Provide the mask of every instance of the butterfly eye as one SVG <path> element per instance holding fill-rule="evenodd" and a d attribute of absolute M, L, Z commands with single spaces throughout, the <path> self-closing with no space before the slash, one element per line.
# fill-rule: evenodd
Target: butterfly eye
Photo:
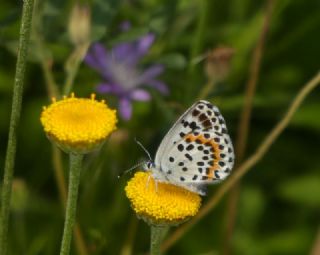
<path fill-rule="evenodd" d="M 153 162 L 149 161 L 146 163 L 147 168 L 149 169 L 154 168 L 155 164 Z"/>

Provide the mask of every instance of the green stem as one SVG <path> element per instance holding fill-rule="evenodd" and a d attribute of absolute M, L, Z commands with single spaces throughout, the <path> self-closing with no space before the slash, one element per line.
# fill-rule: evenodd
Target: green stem
<path fill-rule="evenodd" d="M 29 43 L 33 9 L 33 0 L 25 0 L 23 6 L 22 17 L 20 29 L 19 49 L 18 52 L 16 68 L 13 91 L 13 96 L 8 141 L 4 171 L 4 178 L 2 188 L 1 200 L 2 202 L 1 206 L 0 225 L 0 254 L 2 255 L 6 254 L 6 250 L 8 226 L 10 206 L 12 183 L 14 171 L 14 165 L 16 150 L 17 136 L 16 138 L 17 128 L 19 123 L 21 110 L 23 91 L 24 76 L 26 67 L 26 62 Z"/>
<path fill-rule="evenodd" d="M 198 100 L 205 99 L 208 97 L 208 96 L 212 91 L 216 84 L 216 82 L 212 79 L 210 79 L 207 84 L 203 87 L 199 94 L 198 99 Z"/>
<path fill-rule="evenodd" d="M 197 56 L 201 51 L 202 50 L 203 44 L 205 37 L 206 26 L 209 14 L 210 6 L 210 4 L 208 0 L 203 0 L 199 2 L 200 6 L 200 14 L 194 38 L 192 45 L 190 54 L 190 58 L 191 60 L 196 58 Z M 194 71 L 195 65 L 190 62 L 189 69 L 189 73 L 190 75 Z"/>
<path fill-rule="evenodd" d="M 200 6 L 199 15 L 197 26 L 195 32 L 193 41 L 190 50 L 190 60 L 194 59 L 200 54 L 203 49 L 203 47 L 205 36 L 206 27 L 209 15 L 210 3 L 211 2 L 207 0 L 198 1 Z M 196 87 L 191 84 L 195 84 L 194 79 L 194 73 L 196 65 L 194 65 L 191 60 L 189 63 L 188 72 L 189 79 L 191 83 L 187 86 L 185 94 L 185 98 L 188 103 L 191 98 L 195 99 L 194 98 L 195 88 Z"/>
<path fill-rule="evenodd" d="M 74 81 L 79 69 L 81 63 L 87 51 L 90 44 L 91 43 L 84 43 L 82 44 L 77 46 L 72 54 L 71 54 L 66 63 L 66 68 L 67 76 L 65 84 L 63 90 L 63 94 L 66 95 L 70 94 L 71 91 L 73 87 Z"/>
<path fill-rule="evenodd" d="M 73 84 L 77 73 L 81 62 L 77 59 L 72 66 L 68 72 L 67 71 L 67 76 L 65 85 L 63 90 L 63 94 L 65 95 L 69 95 L 73 87 Z"/>
<path fill-rule="evenodd" d="M 150 255 L 160 255 L 161 253 L 161 244 L 165 234 L 167 233 L 168 227 L 158 226 L 152 225 L 150 226 L 151 230 L 151 234 L 150 251 Z"/>
<path fill-rule="evenodd" d="M 32 31 L 32 35 L 39 57 L 39 62 L 41 66 L 44 76 L 46 83 L 47 91 L 50 99 L 53 97 L 58 97 L 59 95 L 58 87 L 56 83 L 51 69 L 53 61 L 51 54 L 47 48 L 46 49 L 45 44 L 42 34 L 41 36 L 41 31 L 43 31 L 42 24 L 43 26 L 43 7 L 40 6 L 39 0 L 35 0 L 34 7 L 34 15 Z"/>
<path fill-rule="evenodd" d="M 74 224 L 75 226 L 76 210 L 77 206 L 78 192 L 79 187 L 83 155 L 81 154 L 76 154 L 70 153 L 70 167 L 69 180 L 68 195 L 66 212 L 62 244 L 61 245 L 60 255 L 69 255 L 70 251 L 70 247 Z"/>

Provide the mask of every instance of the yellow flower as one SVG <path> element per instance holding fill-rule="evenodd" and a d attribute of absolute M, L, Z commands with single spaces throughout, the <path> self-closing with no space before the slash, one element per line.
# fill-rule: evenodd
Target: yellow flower
<path fill-rule="evenodd" d="M 64 97 L 63 100 L 57 101 L 53 97 L 53 103 L 43 109 L 40 120 L 48 137 L 66 152 L 79 153 L 87 153 L 101 146 L 110 133 L 116 129 L 117 118 L 116 117 L 116 111 L 109 108 L 104 101 L 96 101 L 93 93 L 90 98 L 76 98 L 73 93 L 72 93 L 70 98 Z"/>
<path fill-rule="evenodd" d="M 131 203 L 132 207 L 139 217 L 143 218 L 144 220 L 153 225 L 175 225 L 184 222 L 197 213 L 201 204 L 201 197 L 197 194 L 172 184 L 159 182 L 156 184 L 150 172 L 137 172 L 131 180 L 130 180 L 125 188 L 126 194 Z"/>

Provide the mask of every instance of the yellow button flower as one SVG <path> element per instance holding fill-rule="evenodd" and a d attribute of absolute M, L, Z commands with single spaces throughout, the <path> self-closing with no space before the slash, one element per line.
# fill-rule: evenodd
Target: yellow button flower
<path fill-rule="evenodd" d="M 101 146 L 110 133 L 116 129 L 117 118 L 116 117 L 116 111 L 109 108 L 104 101 L 96 101 L 93 93 L 90 98 L 76 98 L 73 93 L 72 93 L 70 98 L 64 97 L 63 100 L 57 101 L 53 98 L 53 103 L 43 109 L 40 120 L 48 137 L 66 152 L 79 153 L 87 153 Z"/>
<path fill-rule="evenodd" d="M 155 225 L 175 225 L 184 222 L 197 213 L 201 204 L 201 197 L 197 194 L 172 184 L 159 182 L 156 184 L 150 172 L 137 172 L 131 180 L 130 180 L 125 188 L 126 194 L 130 201 L 133 208 L 137 215 L 149 223 Z"/>

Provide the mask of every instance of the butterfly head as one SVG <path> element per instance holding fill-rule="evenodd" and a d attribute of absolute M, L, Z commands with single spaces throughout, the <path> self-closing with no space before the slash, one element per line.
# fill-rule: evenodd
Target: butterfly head
<path fill-rule="evenodd" d="M 143 166 L 144 169 L 147 170 L 151 170 L 155 168 L 155 163 L 153 161 L 149 160 L 145 162 Z"/>

